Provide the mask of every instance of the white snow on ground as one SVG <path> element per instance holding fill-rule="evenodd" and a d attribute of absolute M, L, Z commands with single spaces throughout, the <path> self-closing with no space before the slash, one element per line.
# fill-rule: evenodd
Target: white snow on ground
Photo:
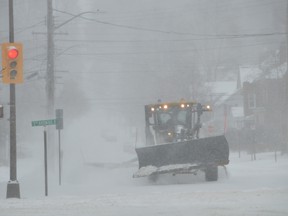
<path fill-rule="evenodd" d="M 115 215 L 119 216 L 136 215 L 205 215 L 268 215 L 288 215 L 288 157 L 279 155 L 276 163 L 273 153 L 257 154 L 257 161 L 251 161 L 249 156 L 243 153 L 240 159 L 235 153 L 231 157 L 231 163 L 227 166 L 228 176 L 224 173 L 224 169 L 220 168 L 220 177 L 218 182 L 204 182 L 204 174 L 176 176 L 164 176 L 156 183 L 151 183 L 145 178 L 133 179 L 132 175 L 137 169 L 137 163 L 127 167 L 110 168 L 82 165 L 74 169 L 74 174 L 65 173 L 62 186 L 57 186 L 57 176 L 49 176 L 49 197 L 44 197 L 43 171 L 40 166 L 35 164 L 32 158 L 19 161 L 19 178 L 21 193 L 21 199 L 6 199 L 6 187 L 9 176 L 9 169 L 5 167 L 0 167 L 0 215 L 7 216 L 44 216 L 79 215 L 83 216 L 94 215 Z"/>
<path fill-rule="evenodd" d="M 184 171 L 181 172 L 187 172 L 192 168 L 197 166 L 197 164 L 172 164 L 174 165 L 169 165 L 158 167 L 158 168 L 154 166 L 150 166 L 142 167 L 137 171 L 133 174 L 133 177 L 143 177 L 148 176 L 156 172 L 161 173 L 169 172 L 175 171 L 180 169 Z"/>
<path fill-rule="evenodd" d="M 219 215 L 240 216 L 246 215 L 275 216 L 288 215 L 288 155 L 278 156 L 278 161 L 274 161 L 274 153 L 267 153 L 257 154 L 257 161 L 251 161 L 250 156 L 243 152 L 240 159 L 237 153 L 231 153 L 230 163 L 227 167 L 228 176 L 223 168 L 219 168 L 219 180 L 215 182 L 205 182 L 204 174 L 200 172 L 197 176 L 191 175 L 183 175 L 171 176 L 167 174 L 159 178 L 157 182 L 149 182 L 147 178 L 131 178 L 138 169 L 138 162 L 129 162 L 137 155 L 125 153 L 120 142 L 110 143 L 96 138 L 92 123 L 83 130 L 81 121 L 73 126 L 74 133 L 68 134 L 63 130 L 63 146 L 64 151 L 62 185 L 58 186 L 58 169 L 49 169 L 49 196 L 45 198 L 43 148 L 42 139 L 37 143 L 29 143 L 30 152 L 28 157 L 18 159 L 18 172 L 17 176 L 20 184 L 21 199 L 6 199 L 6 191 L 9 178 L 9 167 L 0 167 L 0 216 L 96 216 L 114 215 L 121 216 L 151 216 L 155 215 L 176 216 L 193 215 L 202 216 Z M 82 132 L 74 136 L 78 131 Z"/>

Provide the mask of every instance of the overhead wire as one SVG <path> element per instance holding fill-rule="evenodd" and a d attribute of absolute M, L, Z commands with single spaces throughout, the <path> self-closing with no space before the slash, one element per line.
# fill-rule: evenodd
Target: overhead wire
<path fill-rule="evenodd" d="M 152 51 L 134 52 L 116 52 L 98 53 L 62 53 L 62 55 L 70 55 L 88 56 L 107 55 L 126 55 L 145 54 L 152 54 L 167 53 L 171 54 L 172 53 L 187 52 L 202 51 L 217 50 L 222 49 L 239 48 L 252 47 L 256 46 L 260 46 L 268 44 L 273 44 L 271 43 L 260 43 L 256 44 L 252 44 L 237 46 L 229 46 L 213 48 L 206 48 L 196 49 L 198 48 L 192 49 L 188 49 L 174 50 L 156 51 Z"/>
<path fill-rule="evenodd" d="M 123 28 L 135 30 L 144 31 L 154 32 L 167 34 L 186 35 L 198 36 L 211 37 L 221 37 L 230 38 L 249 37 L 269 36 L 274 35 L 285 35 L 288 33 L 284 32 L 280 32 L 262 33 L 242 34 L 199 34 L 184 32 L 179 32 L 171 30 L 169 31 L 157 29 L 147 28 L 135 26 L 126 25 L 122 24 L 118 24 L 110 22 L 98 20 L 99 19 L 88 18 L 84 16 L 75 14 L 60 10 L 56 9 L 54 9 L 55 11 L 72 16 L 77 16 L 82 19 L 99 23 L 106 25 Z"/>
<path fill-rule="evenodd" d="M 68 42 L 77 42 L 96 43 L 134 43 L 153 42 L 183 42 L 196 41 L 215 40 L 235 39 L 249 38 L 260 37 L 279 36 L 284 36 L 288 34 L 285 32 L 274 32 L 272 33 L 268 33 L 248 34 L 242 34 L 231 36 L 233 35 L 228 36 L 210 37 L 199 38 L 181 39 L 170 39 L 164 40 L 166 39 L 161 40 L 157 39 L 157 40 L 152 39 L 150 40 L 121 40 L 93 39 L 58 39 L 55 41 Z"/>

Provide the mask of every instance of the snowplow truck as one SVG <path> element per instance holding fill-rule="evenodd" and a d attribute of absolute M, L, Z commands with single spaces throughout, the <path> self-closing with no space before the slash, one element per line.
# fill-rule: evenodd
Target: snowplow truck
<path fill-rule="evenodd" d="M 146 146 L 135 149 L 138 157 L 139 169 L 132 177 L 148 177 L 153 180 L 158 178 L 159 174 L 164 174 L 169 173 L 174 175 L 179 174 L 187 174 L 191 173 L 196 174 L 199 170 L 204 172 L 206 181 L 218 181 L 218 166 L 223 166 L 229 164 L 229 149 L 227 141 L 224 135 L 210 137 L 200 138 L 199 133 L 201 126 L 201 117 L 204 112 L 211 111 L 210 106 L 192 102 L 179 102 L 174 103 L 161 103 L 145 105 L 145 119 L 146 125 L 145 129 L 146 139 Z"/>

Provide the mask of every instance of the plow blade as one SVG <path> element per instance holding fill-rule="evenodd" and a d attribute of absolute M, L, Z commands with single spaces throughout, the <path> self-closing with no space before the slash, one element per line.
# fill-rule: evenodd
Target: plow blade
<path fill-rule="evenodd" d="M 139 171 L 144 169 L 148 167 L 150 171 L 143 175 L 140 173 L 134 177 L 146 176 L 157 173 L 168 173 L 170 169 L 171 172 L 178 170 L 179 172 L 187 170 L 188 171 L 194 168 L 199 168 L 207 166 L 211 166 L 225 165 L 229 163 L 229 149 L 227 141 L 224 135 L 219 136 L 204 138 L 181 142 L 158 145 L 139 148 L 136 148 L 136 152 L 138 157 L 139 167 Z"/>

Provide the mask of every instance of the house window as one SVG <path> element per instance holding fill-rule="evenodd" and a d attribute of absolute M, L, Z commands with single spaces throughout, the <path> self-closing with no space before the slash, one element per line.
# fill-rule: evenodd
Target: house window
<path fill-rule="evenodd" d="M 256 108 L 256 94 L 255 93 L 251 93 L 249 94 L 248 95 L 248 107 L 251 108 Z"/>

